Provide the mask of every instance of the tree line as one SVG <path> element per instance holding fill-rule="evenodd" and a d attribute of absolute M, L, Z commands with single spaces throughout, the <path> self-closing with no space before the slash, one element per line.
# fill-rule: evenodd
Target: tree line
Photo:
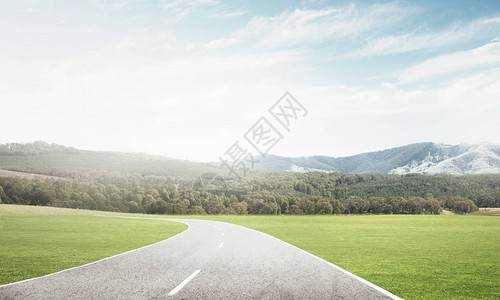
<path fill-rule="evenodd" d="M 461 193 L 454 183 L 447 185 L 452 193 L 443 193 L 438 197 L 429 191 L 428 181 L 419 176 L 395 176 L 398 180 L 384 176 L 314 173 L 299 174 L 289 173 L 272 173 L 240 179 L 227 180 L 209 173 L 199 177 L 179 177 L 115 173 L 107 172 L 73 172 L 67 177 L 58 179 L 52 178 L 0 178 L 0 203 L 32 205 L 47 205 L 61 207 L 123 212 L 157 214 L 364 214 L 439 214 L 443 208 L 459 213 L 469 213 L 477 210 L 479 206 L 499 206 L 498 179 L 484 181 L 482 185 L 471 185 L 476 188 L 471 198 L 470 185 L 466 192 Z M 453 177 L 442 179 L 438 176 L 437 180 L 449 181 Z M 405 184 L 408 190 L 401 192 Z M 427 192 L 422 196 L 422 190 Z"/>

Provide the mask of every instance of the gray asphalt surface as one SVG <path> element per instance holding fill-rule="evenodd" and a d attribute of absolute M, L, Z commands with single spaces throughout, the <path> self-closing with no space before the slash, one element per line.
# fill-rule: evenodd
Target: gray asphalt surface
<path fill-rule="evenodd" d="M 91 264 L 27 281 L 0 286 L 0 299 L 400 299 L 395 296 L 306 252 L 261 232 L 222 222 L 195 220 L 175 220 L 185 222 L 190 226 L 188 230 L 174 237 L 156 244 Z M 181 285 L 189 277 L 190 281 Z"/>

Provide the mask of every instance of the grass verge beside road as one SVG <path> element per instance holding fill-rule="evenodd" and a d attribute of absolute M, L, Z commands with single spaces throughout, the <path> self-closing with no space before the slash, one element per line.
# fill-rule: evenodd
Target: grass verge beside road
<path fill-rule="evenodd" d="M 351 215 L 347 216 L 212 216 L 204 218 L 232 223 L 262 231 L 316 255 L 353 273 L 405 299 L 500 299 L 500 218 L 493 216 L 445 215 L 440 216 L 412 215 Z"/>
<path fill-rule="evenodd" d="M 187 225 L 171 222 L 98 217 L 90 214 L 100 214 L 100 212 L 95 212 L 53 208 L 0 205 L 0 284 L 4 284 L 44 275 L 88 263 L 157 242 L 170 237 L 187 229 Z"/>

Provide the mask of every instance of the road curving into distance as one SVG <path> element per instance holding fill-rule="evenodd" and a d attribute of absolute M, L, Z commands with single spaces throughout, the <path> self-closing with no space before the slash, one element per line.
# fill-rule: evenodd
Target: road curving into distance
<path fill-rule="evenodd" d="M 0 286 L 0 299 L 401 299 L 396 296 L 318 257 L 264 233 L 236 225 L 216 221 L 150 218 L 156 220 L 181 222 L 190 225 L 187 230 L 164 241 L 85 265 L 41 277 Z"/>

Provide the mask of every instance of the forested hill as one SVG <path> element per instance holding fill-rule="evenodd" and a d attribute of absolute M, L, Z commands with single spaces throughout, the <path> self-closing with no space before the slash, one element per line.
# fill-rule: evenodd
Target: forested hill
<path fill-rule="evenodd" d="M 254 172 L 249 176 L 240 179 L 223 177 L 215 174 L 227 174 L 228 170 L 216 165 L 198 163 L 142 154 L 86 151 L 39 142 L 31 144 L 10 144 L 0 146 L 0 169 L 57 176 L 57 178 L 37 176 L 26 177 L 0 176 L 0 203 L 13 204 L 46 205 L 64 207 L 127 212 L 138 212 L 164 214 L 309 214 L 355 213 L 437 214 L 443 207 L 463 214 L 474 211 L 481 207 L 500 207 L 500 175 L 466 175 L 462 176 L 409 174 L 405 175 L 368 175 L 316 172 L 302 173 L 280 172 Z"/>
<path fill-rule="evenodd" d="M 19 144 L 21 143 L 0 144 L 0 169 L 41 174 L 57 176 L 64 176 L 83 171 L 98 171 L 132 173 L 147 175 L 186 176 L 199 176 L 204 173 L 212 172 L 221 173 L 228 173 L 226 169 L 221 168 L 220 164 L 210 163 L 201 163 L 184 160 L 172 159 L 161 156 L 138 153 L 132 153 L 101 151 L 89 151 L 38 141 L 33 143 Z"/>

